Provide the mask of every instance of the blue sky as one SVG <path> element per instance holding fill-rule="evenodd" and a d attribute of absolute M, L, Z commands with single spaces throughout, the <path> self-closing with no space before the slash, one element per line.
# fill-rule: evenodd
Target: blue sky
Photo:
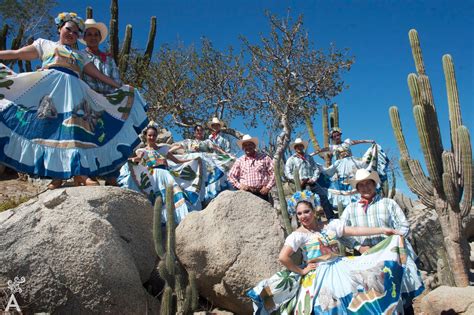
<path fill-rule="evenodd" d="M 178 39 L 186 45 L 197 44 L 202 36 L 209 38 L 217 48 L 240 47 L 239 35 L 247 37 L 252 43 L 257 43 L 260 34 L 268 34 L 269 27 L 263 10 L 267 9 L 280 16 L 286 16 L 287 9 L 291 8 L 293 15 L 304 14 L 305 27 L 316 47 L 328 47 L 332 41 L 339 48 L 348 48 L 357 59 L 350 72 L 343 77 L 350 87 L 334 100 L 340 107 L 340 123 L 345 137 L 353 139 L 374 139 L 385 148 L 394 152 L 398 151 L 389 120 L 388 110 L 391 105 L 398 105 L 408 146 L 413 157 L 422 158 L 420 147 L 412 113 L 410 97 L 406 81 L 408 74 L 415 71 L 408 38 L 408 31 L 414 27 L 419 33 L 426 69 L 431 81 L 445 148 L 450 148 L 448 114 L 444 78 L 441 61 L 442 55 L 448 53 L 453 56 L 458 84 L 463 122 L 472 132 L 474 76 L 473 67 L 474 1 L 442 1 L 438 0 L 424 1 L 344 1 L 340 0 L 326 1 L 252 1 L 248 0 L 232 1 L 165 1 L 119 0 L 120 28 L 122 33 L 126 24 L 133 24 L 133 47 L 144 48 L 148 32 L 150 16 L 155 15 L 158 22 L 155 52 L 162 43 L 175 43 Z M 60 1 L 57 11 L 74 11 L 84 17 L 87 5 L 94 7 L 94 16 L 98 21 L 109 22 L 109 1 L 72 0 Z M 316 130 L 318 138 L 322 142 L 320 119 L 317 119 Z M 353 148 L 356 154 L 361 154 L 368 147 L 361 145 Z M 243 130 L 256 135 L 261 135 L 263 129 Z M 406 190 L 406 186 L 399 181 L 400 188 Z M 235 127 L 240 127 L 236 121 Z"/>

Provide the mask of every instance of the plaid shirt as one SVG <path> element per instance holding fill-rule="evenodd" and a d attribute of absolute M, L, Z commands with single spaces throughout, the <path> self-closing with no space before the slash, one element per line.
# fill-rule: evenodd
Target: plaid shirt
<path fill-rule="evenodd" d="M 255 157 L 249 157 L 245 155 L 237 159 L 229 173 L 228 178 L 229 182 L 239 190 L 243 183 L 251 188 L 255 188 L 259 189 L 265 187 L 271 189 L 275 184 L 275 179 L 273 163 L 272 159 L 264 153 L 257 152 Z"/>
<path fill-rule="evenodd" d="M 312 179 L 316 182 L 320 174 L 320 169 L 318 165 L 314 161 L 312 157 L 307 154 L 304 154 L 304 160 L 302 157 L 295 153 L 286 161 L 284 173 L 286 178 L 290 180 L 294 180 L 294 171 L 299 168 L 299 173 L 300 179 Z"/>
<path fill-rule="evenodd" d="M 87 49 L 83 51 L 88 55 L 95 66 L 100 72 L 109 77 L 119 84 L 123 84 L 120 78 L 119 70 L 116 65 L 113 58 L 108 54 L 101 52 L 99 56 L 96 55 L 90 52 Z M 115 88 L 107 84 L 84 73 L 82 79 L 84 81 L 95 91 L 102 94 L 107 94 L 113 92 Z"/>
<path fill-rule="evenodd" d="M 409 230 L 409 224 L 402 210 L 394 200 L 376 195 L 365 211 L 363 203 L 357 202 L 352 202 L 346 207 L 340 219 L 342 220 L 345 226 L 374 227 L 386 227 L 401 231 L 404 237 L 407 237 Z M 357 249 L 361 246 L 373 246 L 387 237 L 384 235 L 376 235 L 372 236 L 362 236 L 344 237 L 340 239 L 345 246 Z"/>

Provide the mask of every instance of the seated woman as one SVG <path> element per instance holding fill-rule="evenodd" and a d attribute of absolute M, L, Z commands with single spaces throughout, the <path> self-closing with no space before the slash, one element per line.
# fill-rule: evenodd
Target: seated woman
<path fill-rule="evenodd" d="M 334 208 L 337 207 L 338 203 L 342 203 L 345 208 L 350 202 L 357 201 L 360 197 L 353 188 L 346 181 L 354 175 L 357 169 L 364 168 L 373 168 L 380 174 L 383 181 L 386 180 L 386 170 L 388 163 L 388 159 L 380 146 L 376 145 L 374 140 L 354 140 L 348 139 L 341 141 L 342 132 L 340 128 L 332 128 L 330 132 L 330 136 L 332 143 L 329 147 L 323 148 L 311 154 L 314 155 L 325 152 L 329 152 L 334 156 L 336 160 L 331 166 L 324 169 L 323 174 L 329 177 L 329 182 L 324 183 L 323 177 L 321 177 L 321 185 L 328 188 L 328 197 Z M 352 156 L 351 146 L 365 143 L 374 144 L 367 151 L 362 159 L 357 158 Z"/>
<path fill-rule="evenodd" d="M 389 314 L 393 312 L 403 312 L 402 297 L 415 297 L 423 291 L 423 284 L 413 259 L 414 253 L 406 248 L 404 239 L 395 230 L 387 228 L 365 228 L 344 226 L 340 220 L 333 220 L 326 225 L 318 221 L 314 210 L 314 206 L 311 199 L 297 201 L 296 213 L 301 226 L 287 237 L 278 259 L 287 269 L 279 272 L 270 278 L 262 281 L 246 293 L 254 302 L 255 314 L 269 314 L 276 310 L 278 314 Z M 337 238 L 342 236 L 373 235 L 377 234 L 391 235 L 367 253 L 358 257 L 341 257 L 338 253 L 338 245 Z M 300 267 L 292 261 L 291 257 L 298 249 L 302 249 L 303 263 Z"/>
<path fill-rule="evenodd" d="M 143 132 L 147 143 L 145 147 L 136 150 L 136 156 L 129 159 L 130 163 L 124 165 L 121 169 L 118 181 L 119 185 L 124 188 L 128 188 L 145 194 L 153 204 L 158 194 L 160 194 L 165 202 L 166 191 L 166 187 L 171 185 L 173 187 L 175 211 L 175 219 L 178 224 L 188 213 L 188 207 L 185 199 L 185 195 L 168 169 L 167 159 L 179 164 L 187 162 L 179 159 L 169 152 L 167 146 L 160 147 L 156 144 L 156 140 L 158 133 L 157 128 L 153 126 L 148 126 Z M 162 221 L 166 223 L 166 203 L 162 213 Z"/>
<path fill-rule="evenodd" d="M 0 70 L 0 161 L 20 172 L 54 178 L 48 188 L 53 189 L 62 186 L 63 180 L 75 176 L 96 176 L 108 173 L 120 167 L 131 154 L 138 143 L 137 130 L 146 126 L 145 102 L 133 87 L 125 86 L 111 94 L 103 95 L 97 93 L 80 79 L 83 72 L 115 88 L 121 85 L 100 72 L 94 65 L 86 54 L 73 48 L 84 29 L 84 21 L 74 13 L 61 13 L 55 20 L 59 33 L 59 42 L 42 39 L 37 39 L 33 44 L 17 50 L 0 51 L 0 59 L 42 60 L 42 71 L 28 73 L 14 74 L 5 67 Z M 85 184 L 97 185 L 97 182 L 86 180 Z M 83 184 L 80 179 L 77 184 Z"/>
<path fill-rule="evenodd" d="M 200 176 L 195 177 L 192 182 L 181 183 L 179 178 L 177 179 L 181 186 L 192 186 L 197 187 L 200 197 L 200 201 L 207 203 L 218 195 L 222 191 L 230 188 L 227 178 L 227 174 L 235 161 L 235 157 L 226 152 L 210 140 L 204 138 L 204 128 L 200 125 L 194 126 L 194 139 L 186 139 L 174 145 L 170 148 L 170 152 L 175 152 L 182 149 L 185 153 L 179 156 L 184 159 L 197 159 L 198 163 L 195 164 L 194 172 Z"/>

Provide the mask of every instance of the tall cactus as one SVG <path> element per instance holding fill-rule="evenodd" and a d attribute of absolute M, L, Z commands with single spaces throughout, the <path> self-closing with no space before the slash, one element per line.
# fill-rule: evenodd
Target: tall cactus
<path fill-rule="evenodd" d="M 110 43 L 109 51 L 119 68 L 120 75 L 122 79 L 126 78 L 126 73 L 128 69 L 128 65 L 130 64 L 130 53 L 132 49 L 132 35 L 133 27 L 129 23 L 126 27 L 121 49 L 119 51 L 119 40 L 118 33 L 119 28 L 118 24 L 119 20 L 119 13 L 118 0 L 111 0 L 111 5 L 110 10 L 111 16 L 109 26 L 109 45 Z M 153 53 L 155 37 L 156 37 L 156 17 L 152 15 L 150 22 L 150 27 L 147 44 L 143 55 L 139 58 L 141 62 L 133 66 L 140 67 L 135 71 L 141 74 L 148 69 L 149 62 Z M 132 79 L 133 82 L 126 82 L 140 87 L 143 81 L 140 77 Z M 86 7 L 86 18 L 93 18 L 93 9 L 90 7 Z"/>
<path fill-rule="evenodd" d="M 411 158 L 404 137 L 397 107 L 392 106 L 389 111 L 395 136 L 401 155 L 400 164 L 403 175 L 410 189 L 419 196 L 421 202 L 429 208 L 434 208 L 438 215 L 444 238 L 445 248 L 448 254 L 448 261 L 453 281 L 456 286 L 469 286 L 468 271 L 468 258 L 465 251 L 467 247 L 467 241 L 462 229 L 462 219 L 470 214 L 472 199 L 472 148 L 468 128 L 462 124 L 457 86 L 452 59 L 450 55 L 444 55 L 442 59 L 448 99 L 451 141 L 451 149 L 443 150 L 438 121 L 430 82 L 425 69 L 417 31 L 413 29 L 408 32 L 417 74 L 408 75 L 408 85 L 412 99 L 413 111 L 419 138 L 429 176 L 426 176 L 419 161 Z"/>
<path fill-rule="evenodd" d="M 162 297 L 160 314 L 190 314 L 197 309 L 198 293 L 194 273 L 190 272 L 187 276 L 185 270 L 176 258 L 175 251 L 175 231 L 176 225 L 174 217 L 175 210 L 172 185 L 166 188 L 166 211 L 167 215 L 166 232 L 166 241 L 163 240 L 161 228 L 162 196 L 157 197 L 154 207 L 153 230 L 153 234 L 156 253 L 160 259 L 159 265 L 158 265 L 160 277 L 165 280 L 165 288 Z"/>

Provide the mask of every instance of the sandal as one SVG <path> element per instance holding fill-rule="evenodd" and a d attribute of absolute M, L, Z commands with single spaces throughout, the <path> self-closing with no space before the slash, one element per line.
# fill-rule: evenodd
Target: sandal
<path fill-rule="evenodd" d="M 74 186 L 80 186 L 85 185 L 85 180 L 87 179 L 83 176 L 74 176 L 73 180 L 74 182 Z"/>
<path fill-rule="evenodd" d="M 85 178 L 85 183 L 84 181 L 85 186 L 100 186 L 100 183 L 95 179 L 89 178 L 89 176 L 86 180 Z"/>
<path fill-rule="evenodd" d="M 58 188 L 62 186 L 63 182 L 63 180 L 59 179 L 53 179 L 47 186 L 48 189 L 53 190 Z"/>
<path fill-rule="evenodd" d="M 118 183 L 116 179 L 114 178 L 108 178 L 110 179 L 106 179 L 105 184 L 105 186 L 118 186 Z"/>

